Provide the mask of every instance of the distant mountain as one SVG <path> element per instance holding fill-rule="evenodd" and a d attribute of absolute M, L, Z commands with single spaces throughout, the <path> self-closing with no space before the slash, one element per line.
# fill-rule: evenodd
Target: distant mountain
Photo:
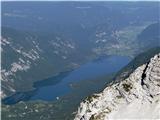
<path fill-rule="evenodd" d="M 160 96 L 159 92 L 160 86 L 160 85 L 160 53 L 151 58 L 148 63 L 142 65 L 136 69 L 133 73 L 129 75 L 129 77 L 123 80 L 116 83 L 111 84 L 106 87 L 103 92 L 94 95 L 87 98 L 81 103 L 79 109 L 78 107 L 78 112 L 75 118 L 75 120 L 95 120 L 99 119 L 99 120 L 120 119 L 159 119 Z"/>
<path fill-rule="evenodd" d="M 47 2 L 2 2 L 2 25 L 5 26 L 17 29 L 37 32 L 38 31 L 50 33 L 55 32 L 66 32 L 73 33 L 78 30 L 83 29 L 91 28 L 97 25 L 106 23 L 117 29 L 131 25 L 140 25 L 146 22 L 154 22 L 159 20 L 158 13 L 159 15 L 158 11 L 159 7 L 157 2 L 147 2 L 149 3 L 143 2 L 88 2 L 52 2 Z"/>

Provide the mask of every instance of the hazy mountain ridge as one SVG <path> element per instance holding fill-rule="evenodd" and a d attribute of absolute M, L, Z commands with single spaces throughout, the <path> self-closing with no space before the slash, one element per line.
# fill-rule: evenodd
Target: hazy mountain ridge
<path fill-rule="evenodd" d="M 43 3 L 39 2 L 40 3 L 32 2 L 22 2 L 24 3 L 19 2 L 13 3 L 15 2 L 6 3 L 4 2 L 2 6 L 2 21 L 3 25 L 10 27 L 16 28 L 21 30 L 44 31 L 50 32 L 54 30 L 54 31 L 58 31 L 61 30 L 66 31 L 67 26 L 69 31 L 70 31 L 74 29 L 76 30 L 80 27 L 84 29 L 91 27 L 94 27 L 95 25 L 107 23 L 114 27 L 115 28 L 119 28 L 124 27 L 130 25 L 136 25 L 141 24 L 145 21 L 155 21 L 159 20 L 158 13 L 158 3 L 156 2 L 147 2 L 149 3 L 143 2 L 134 2 L 136 3 L 128 2 L 47 2 Z M 19 26 L 17 26 L 16 22 L 19 22 Z M 50 25 L 52 25 L 53 23 L 54 27 Z M 9 21 L 12 20 L 12 22 Z"/>
<path fill-rule="evenodd" d="M 114 83 L 107 86 L 102 93 L 98 94 L 94 94 L 93 96 L 89 97 L 83 102 L 81 103 L 77 114 L 75 118 L 75 120 L 94 120 L 121 119 L 134 119 L 141 119 L 139 118 L 146 119 L 159 119 L 160 98 L 160 73 L 160 54 L 157 54 L 147 63 L 139 67 L 126 79 L 118 82 L 119 83 Z"/>

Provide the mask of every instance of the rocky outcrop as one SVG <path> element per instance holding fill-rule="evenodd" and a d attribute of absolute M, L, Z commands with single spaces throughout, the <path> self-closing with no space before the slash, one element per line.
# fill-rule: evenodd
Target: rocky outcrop
<path fill-rule="evenodd" d="M 116 83 L 112 83 L 106 87 L 102 93 L 98 94 L 94 94 L 94 95 L 87 98 L 81 103 L 76 116 L 75 115 L 75 120 L 97 120 L 118 119 L 141 119 L 139 118 L 146 119 L 160 119 L 160 52 L 159 54 L 154 56 L 149 62 L 137 68 L 127 79 L 120 81 Z"/>

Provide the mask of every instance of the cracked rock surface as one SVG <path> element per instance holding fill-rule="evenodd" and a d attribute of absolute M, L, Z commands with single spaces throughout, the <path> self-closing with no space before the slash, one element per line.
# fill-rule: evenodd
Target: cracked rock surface
<path fill-rule="evenodd" d="M 94 96 L 89 97 L 84 101 L 81 103 L 77 113 L 75 117 L 75 120 L 98 120 L 119 119 L 160 119 L 160 53 L 151 58 L 150 62 L 147 63 L 137 68 L 127 79 L 111 84 L 107 87 L 106 87 L 102 93 L 93 95 Z"/>

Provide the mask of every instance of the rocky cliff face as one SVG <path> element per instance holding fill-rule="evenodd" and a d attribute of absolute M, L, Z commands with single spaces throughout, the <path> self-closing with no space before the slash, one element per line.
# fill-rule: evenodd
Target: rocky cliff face
<path fill-rule="evenodd" d="M 119 119 L 132 119 L 130 118 L 138 119 L 142 118 L 143 119 L 160 119 L 160 52 L 159 54 L 154 56 L 149 62 L 139 67 L 126 79 L 116 83 L 112 83 L 106 87 L 102 93 L 98 94 L 94 94 L 93 96 L 89 97 L 81 103 L 79 109 L 78 107 L 78 112 L 75 118 L 75 120 L 96 120 Z"/>

